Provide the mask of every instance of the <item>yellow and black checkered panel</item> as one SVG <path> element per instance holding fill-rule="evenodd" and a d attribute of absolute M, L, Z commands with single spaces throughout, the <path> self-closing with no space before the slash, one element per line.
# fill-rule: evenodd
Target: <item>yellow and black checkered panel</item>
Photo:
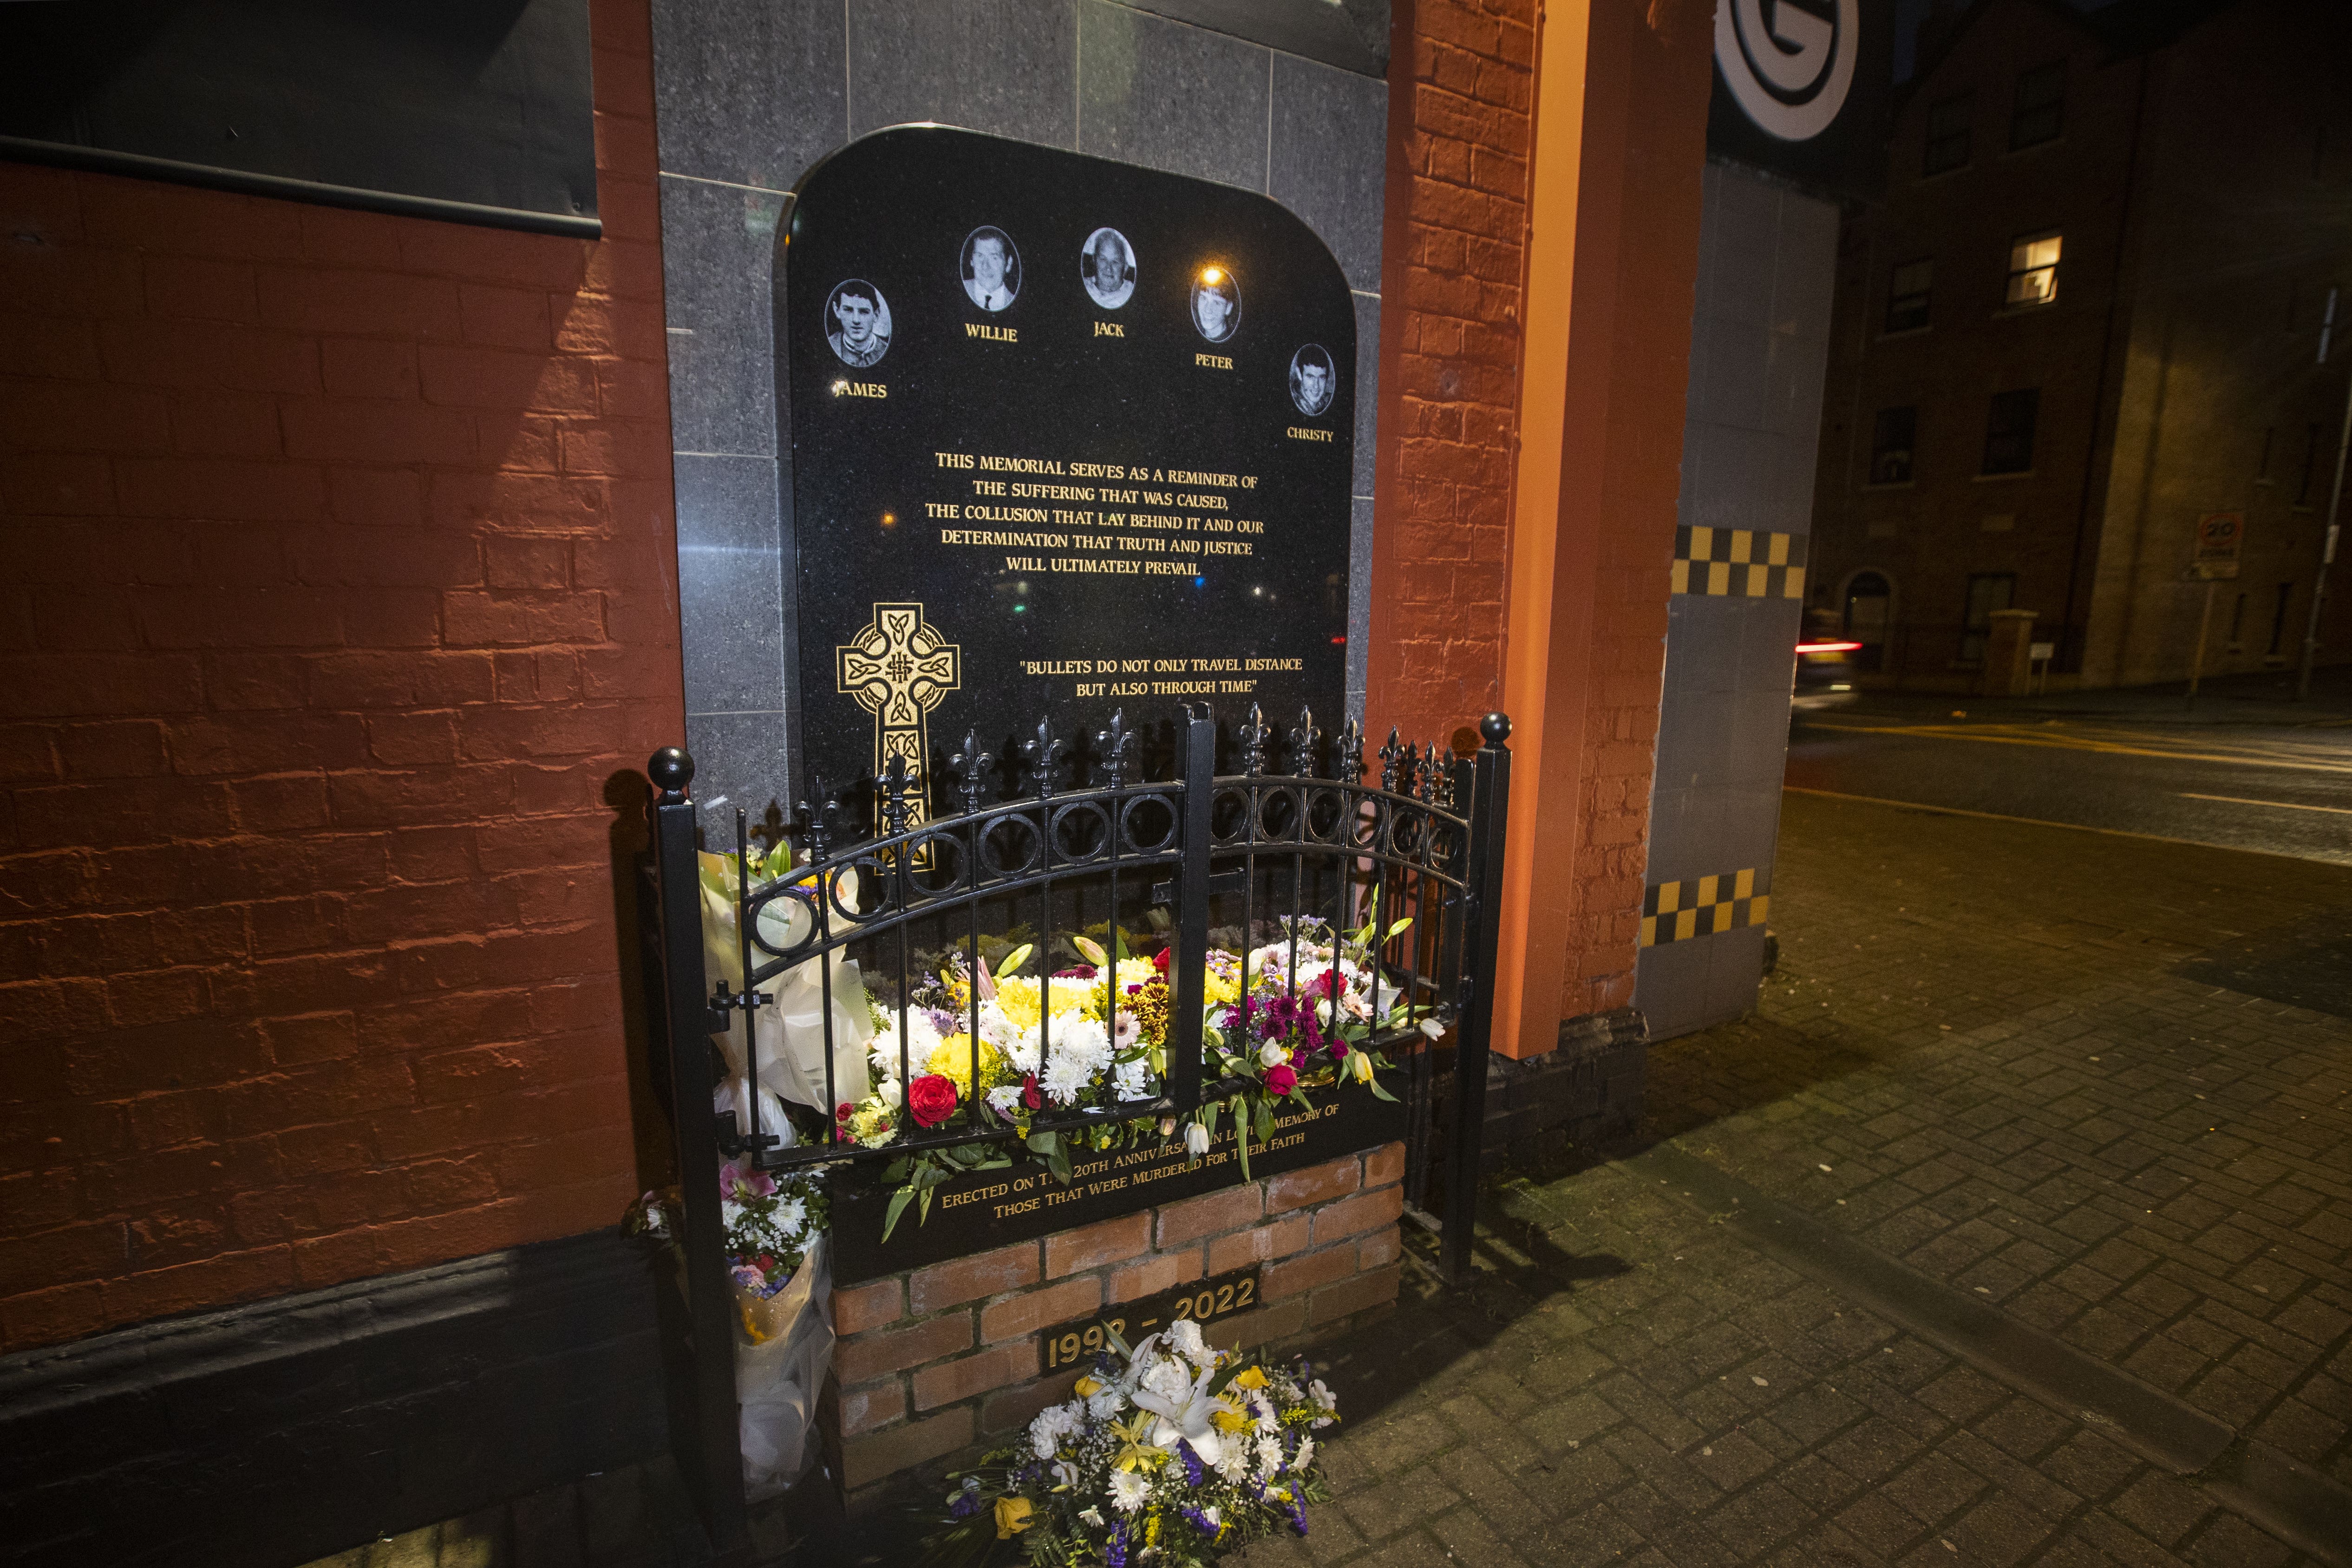
<path fill-rule="evenodd" d="M 1678 527 L 1671 582 L 1672 593 L 1776 598 L 1802 599 L 1804 593 L 1807 536 L 1747 530 L 1699 527 Z"/>
<path fill-rule="evenodd" d="M 1749 869 L 1649 886 L 1645 894 L 1638 944 L 1643 948 L 1768 923 L 1769 869 Z"/>

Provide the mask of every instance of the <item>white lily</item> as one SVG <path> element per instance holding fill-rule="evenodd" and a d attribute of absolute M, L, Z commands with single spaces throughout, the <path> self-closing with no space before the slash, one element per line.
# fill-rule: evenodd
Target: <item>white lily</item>
<path fill-rule="evenodd" d="M 1179 1394 L 1165 1395 L 1140 1385 L 1129 1395 L 1135 1405 L 1159 1417 L 1153 1426 L 1152 1442 L 1161 1448 L 1173 1449 L 1180 1441 L 1189 1441 L 1202 1464 L 1214 1468 L 1223 1458 L 1224 1437 L 1214 1426 L 1212 1419 L 1219 1405 L 1208 1390 L 1217 1370 L 1213 1363 Z M 1137 1345 L 1131 1364 L 1143 1364 L 1149 1352 L 1160 1350 L 1160 1334 L 1154 1333 Z"/>

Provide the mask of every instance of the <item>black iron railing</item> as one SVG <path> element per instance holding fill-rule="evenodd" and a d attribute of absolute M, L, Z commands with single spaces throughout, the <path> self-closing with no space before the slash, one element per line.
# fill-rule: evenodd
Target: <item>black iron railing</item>
<path fill-rule="evenodd" d="M 1370 783 L 1362 733 L 1352 722 L 1328 742 L 1307 713 L 1278 735 L 1255 708 L 1230 738 L 1238 773 L 1217 774 L 1218 725 L 1204 703 L 1185 705 L 1169 731 L 1172 777 L 1138 779 L 1138 737 L 1116 718 L 1079 759 L 1045 722 L 1017 749 L 1018 796 L 991 786 L 1009 770 L 971 736 L 948 765 L 958 811 L 929 817 L 931 791 L 900 757 L 856 793 L 869 836 L 853 838 L 850 813 L 821 784 L 797 815 L 793 865 L 755 887 L 750 820 L 734 814 L 733 985 L 705 964 L 703 824 L 688 795 L 693 761 L 676 748 L 651 759 L 663 1000 L 681 1170 L 699 1172 L 712 1150 L 780 1170 L 869 1161 L 1023 1135 L 981 1096 L 980 985 L 967 995 L 970 1090 L 937 1126 L 918 1127 L 909 1097 L 919 1065 L 908 1057 L 913 990 L 941 953 L 961 954 L 968 973 L 1027 929 L 1039 983 L 1039 1068 L 1053 1060 L 1052 942 L 1099 915 L 1112 954 L 1132 924 L 1169 952 L 1164 1067 L 1138 1096 L 1098 1091 L 1088 1102 L 1029 1116 L 1028 1132 L 1182 1115 L 1236 1092 L 1246 1079 L 1205 1080 L 1202 1037 L 1207 961 L 1219 935 L 1237 952 L 1287 941 L 1286 994 L 1297 1002 L 1302 933 L 1373 930 L 1360 964 L 1370 974 L 1374 1048 L 1395 1056 L 1408 1110 L 1407 1213 L 1439 1237 L 1439 1270 L 1455 1284 L 1467 1280 L 1486 1066 L 1509 763 L 1507 719 L 1488 714 L 1480 748 L 1465 758 L 1388 740 Z M 709 1042 L 740 1022 L 749 1082 L 761 1082 L 760 1012 L 796 969 L 815 966 L 825 1103 L 800 1106 L 792 1128 L 766 1126 L 757 1092 L 742 1095 L 748 1121 L 712 1110 L 725 1058 Z M 838 1110 L 866 1084 L 840 1082 L 835 970 L 847 957 L 898 1048 L 897 1135 L 874 1148 L 847 1137 Z M 684 1217 L 693 1331 L 701 1344 L 725 1347 L 730 1331 L 716 1184 L 688 1178 Z M 731 1363 L 724 1353 L 698 1356 L 697 1426 L 714 1483 L 733 1452 Z M 1453 1127 L 1432 1127 L 1436 1074 L 1450 1066 Z M 1433 1165 L 1443 1143 L 1443 1215 L 1429 1213 Z"/>

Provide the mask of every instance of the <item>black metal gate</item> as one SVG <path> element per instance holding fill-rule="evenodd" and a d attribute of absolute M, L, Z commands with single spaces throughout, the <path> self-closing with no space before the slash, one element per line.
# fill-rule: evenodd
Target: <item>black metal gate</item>
<path fill-rule="evenodd" d="M 1289 943 L 1288 996 L 1297 1004 L 1300 942 L 1319 931 L 1370 928 L 1370 1017 L 1402 1020 L 1370 1043 L 1393 1055 L 1408 1113 L 1406 1219 L 1438 1237 L 1437 1271 L 1453 1285 L 1469 1279 L 1510 761 L 1507 718 L 1487 715 L 1481 747 L 1465 758 L 1388 740 L 1370 784 L 1361 733 L 1352 722 L 1328 742 L 1307 713 L 1279 736 L 1255 709 L 1229 737 L 1238 773 L 1216 773 L 1220 731 L 1207 704 L 1184 704 L 1172 723 L 1141 733 L 1116 720 L 1078 755 L 1045 723 L 1007 759 L 991 756 L 972 736 L 951 762 L 958 812 L 929 817 L 929 786 L 901 757 L 838 801 L 819 783 L 791 834 L 800 841 L 791 867 L 755 887 L 752 825 L 740 809 L 731 824 L 734 987 L 706 964 L 702 822 L 688 794 L 695 764 L 682 749 L 666 749 L 650 760 L 660 984 L 647 990 L 655 1040 L 668 1042 L 668 1089 L 684 1193 L 684 1256 L 692 1373 L 676 1430 L 678 1463 L 721 1550 L 746 1539 L 734 1384 L 731 1306 L 714 1163 L 750 1155 L 763 1170 L 858 1166 L 928 1150 L 1006 1142 L 1022 1136 L 975 1091 L 935 1124 L 919 1127 L 908 1101 L 915 1064 L 906 1059 L 910 987 L 931 945 L 977 955 L 1034 918 L 1039 975 L 1049 973 L 1053 936 L 1102 914 L 1111 952 L 1122 951 L 1129 910 L 1170 956 L 1164 1066 L 1140 1094 L 1034 1113 L 1028 1130 L 1069 1132 L 1185 1115 L 1237 1092 L 1244 1079 L 1203 1079 L 1204 980 L 1213 931 Z M 757 1093 L 747 1093 L 748 1123 L 712 1108 L 727 1064 L 710 1038 L 774 1001 L 773 987 L 798 966 L 814 963 L 821 998 L 824 1105 L 793 1107 L 792 1129 L 764 1126 Z M 888 1142 L 864 1147 L 843 1129 L 833 989 L 837 958 L 854 954 L 882 1025 L 896 1012 L 900 1110 Z M 751 1083 L 761 1081 L 760 1029 L 743 1029 Z M 971 1086 L 980 1084 L 979 994 L 973 987 Z M 1040 1061 L 1051 1058 L 1051 1007 L 1039 1006 Z M 1137 754 L 1150 749 L 1168 765 L 1148 771 Z M 1435 1125 L 1439 1099 L 1451 1101 L 1450 1127 Z"/>

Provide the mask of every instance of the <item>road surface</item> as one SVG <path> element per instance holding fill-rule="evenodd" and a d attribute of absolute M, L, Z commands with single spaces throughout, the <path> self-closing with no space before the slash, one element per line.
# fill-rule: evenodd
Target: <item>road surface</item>
<path fill-rule="evenodd" d="M 2293 724 L 2225 722 L 2194 724 L 2129 712 L 2052 716 L 2033 710 L 1972 710 L 1964 699 L 1928 712 L 1914 699 L 1901 713 L 1849 709 L 1821 716 L 1792 731 L 1785 781 L 1791 790 L 1927 805 L 2352 865 L 2352 720 L 2323 715 Z"/>

